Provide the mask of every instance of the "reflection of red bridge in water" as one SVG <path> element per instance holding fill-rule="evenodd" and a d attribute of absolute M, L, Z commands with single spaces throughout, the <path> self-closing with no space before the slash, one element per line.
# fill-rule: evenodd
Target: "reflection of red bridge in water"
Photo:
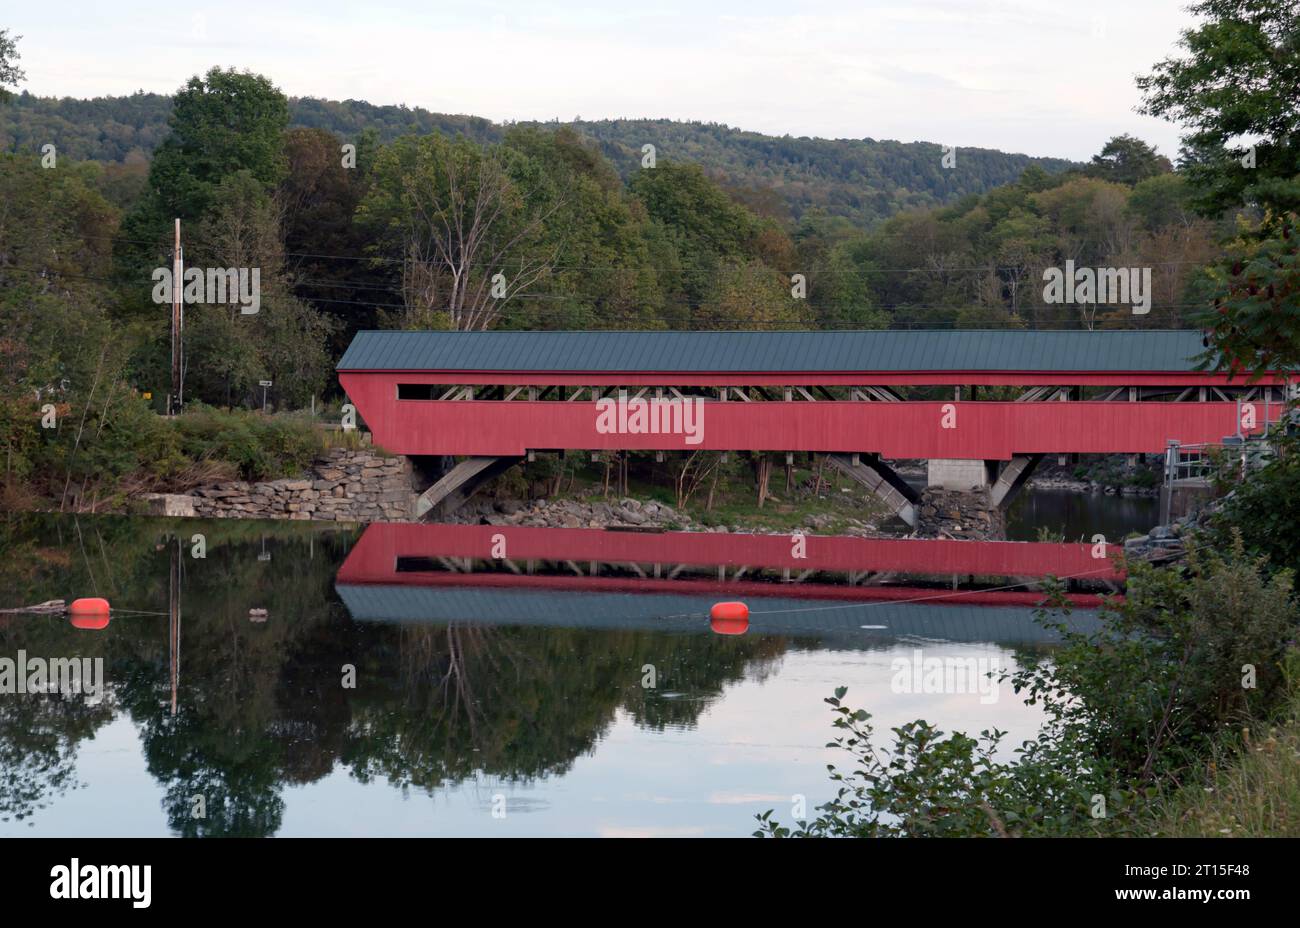
<path fill-rule="evenodd" d="M 1100 552 L 1085 544 L 1009 542 L 971 542 L 934 539 L 874 539 L 840 536 L 806 536 L 798 558 L 796 536 L 722 533 L 644 532 L 481 525 L 376 523 L 368 526 L 338 572 L 336 586 L 503 588 L 620 594 L 706 594 L 724 597 L 780 597 L 788 599 L 951 603 L 1032 607 L 1043 601 L 1043 593 L 1022 589 L 942 589 L 937 583 L 978 577 L 988 586 L 1016 586 L 1025 579 L 1051 576 L 1113 583 L 1123 579 L 1112 560 L 1093 556 Z M 1096 607 L 1097 595 L 1070 593 L 1067 598 L 1078 607 Z M 936 583 L 933 587 L 918 586 L 921 577 Z"/>
<path fill-rule="evenodd" d="M 917 494 L 886 462 L 897 459 L 927 459 L 930 485 L 961 489 L 987 485 L 993 505 L 1005 505 L 1045 454 L 1163 454 L 1169 442 L 1213 445 L 1228 436 L 1256 433 L 1281 414 L 1286 378 L 1269 376 L 1255 383 L 1195 369 L 1202 344 L 1196 331 L 879 331 L 867 332 L 361 332 L 338 365 L 340 381 L 379 445 L 394 453 L 427 458 L 466 457 L 421 496 L 419 512 L 450 511 L 481 482 L 538 450 L 821 453 L 883 500 L 904 521 L 915 525 Z M 645 416 L 647 403 L 666 415 Z"/>

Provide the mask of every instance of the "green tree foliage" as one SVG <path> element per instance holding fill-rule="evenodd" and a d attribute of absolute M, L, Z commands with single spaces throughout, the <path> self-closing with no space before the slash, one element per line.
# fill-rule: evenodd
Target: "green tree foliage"
<path fill-rule="evenodd" d="M 1300 1 L 1284 0 L 1204 0 L 1191 8 L 1204 22 L 1184 32 L 1181 44 L 1190 57 L 1164 60 L 1138 82 L 1145 95 L 1145 111 L 1181 123 L 1186 130 L 1183 172 L 1193 193 L 1192 205 L 1210 215 L 1248 207 L 1262 215 L 1258 222 L 1242 221 L 1226 256 L 1211 273 L 1213 307 L 1195 315 L 1195 322 L 1211 331 L 1205 362 L 1251 373 L 1294 369 L 1300 362 L 1300 268 L 1297 264 L 1296 213 L 1300 208 L 1300 96 L 1294 91 L 1300 80 Z"/>
<path fill-rule="evenodd" d="M 538 282 L 534 299 L 522 300 L 508 307 L 502 323 L 508 327 L 536 329 L 653 328 L 661 325 L 665 302 L 658 271 L 652 258 L 645 209 L 627 192 L 617 173 L 591 142 L 565 126 L 550 132 L 533 127 L 516 127 L 508 133 L 504 143 L 530 159 L 560 196 L 557 208 L 545 221 L 544 237 L 555 246 L 557 257 L 545 279 Z"/>
<path fill-rule="evenodd" d="M 21 56 L 17 50 L 17 42 L 22 36 L 10 36 L 8 30 L 0 29 L 0 103 L 8 102 L 13 96 L 8 87 L 16 87 L 19 82 L 25 79 L 25 73 L 19 68 L 17 63 Z"/>
<path fill-rule="evenodd" d="M 169 131 L 152 156 L 145 193 L 126 214 L 119 248 L 117 272 L 124 287 L 142 287 L 154 268 L 170 264 L 174 219 L 181 219 L 183 227 L 202 218 L 215 204 L 216 191 L 229 176 L 243 172 L 256 181 L 268 197 L 285 175 L 284 132 L 288 122 L 286 99 L 265 77 L 213 67 L 204 77 L 193 77 L 178 92 L 168 118 Z"/>
<path fill-rule="evenodd" d="M 1184 170 L 1196 191 L 1198 207 L 1212 215 L 1247 204 L 1277 211 L 1300 210 L 1300 80 L 1300 2 L 1296 0 L 1202 0 L 1190 8 L 1203 22 L 1183 33 L 1180 44 L 1189 57 L 1166 59 L 1137 82 L 1144 95 L 1144 112 L 1178 122 L 1185 128 Z"/>
<path fill-rule="evenodd" d="M 872 139 L 821 139 L 767 136 L 718 124 L 664 120 L 605 120 L 575 122 L 576 129 L 598 140 L 607 155 L 625 177 L 640 168 L 643 144 L 655 144 L 659 159 L 702 164 L 740 188 L 778 190 L 790 218 L 798 222 L 807 210 L 818 209 L 847 218 L 860 228 L 867 228 L 898 212 L 932 208 L 1014 181 L 1028 166 L 1037 165 L 1054 174 L 1074 166 L 1064 159 L 1042 159 L 975 148 L 959 148 L 956 169 L 944 168 L 942 146 L 927 142 L 906 143 Z"/>
<path fill-rule="evenodd" d="M 1131 186 L 1076 172 L 1053 176 L 1031 170 L 1020 181 L 939 209 L 899 214 L 867 234 L 812 230 L 802 225 L 796 234 L 801 262 L 813 285 L 812 306 L 821 325 L 832 320 L 871 325 L 873 317 L 899 326 L 1051 327 L 1055 328 L 1180 327 L 1194 318 L 1207 282 L 1202 269 L 1217 257 L 1217 225 L 1190 212 L 1188 186 L 1179 174 L 1157 174 Z M 1047 303 L 1044 297 L 1044 269 L 1064 267 L 1067 260 L 1079 267 L 1151 267 L 1153 304 L 1147 314 L 1135 315 L 1129 305 Z"/>
<path fill-rule="evenodd" d="M 1253 230 L 1229 245 L 1229 256 L 1218 264 L 1212 275 L 1215 286 L 1213 307 L 1197 317 L 1209 331 L 1210 348 L 1204 363 L 1216 363 L 1235 371 L 1252 374 L 1274 371 L 1293 371 L 1300 367 L 1300 224 L 1295 213 L 1267 222 L 1260 232 Z"/>
<path fill-rule="evenodd" d="M 1257 556 L 1267 557 L 1271 564 L 1289 569 L 1300 574 L 1300 534 L 1295 530 L 1300 521 L 1300 440 L 1292 436 L 1278 440 L 1276 459 L 1263 468 L 1251 473 L 1249 479 L 1236 486 L 1213 521 L 1213 537 L 1216 544 L 1224 545 L 1230 542 L 1234 534 L 1240 535 L 1248 551 Z"/>
<path fill-rule="evenodd" d="M 631 190 L 644 204 L 650 217 L 677 230 L 690 250 L 704 252 L 714 256 L 737 257 L 752 248 L 761 226 L 753 214 L 731 200 L 717 184 L 709 179 L 698 165 L 666 162 L 638 172 L 630 183 Z"/>
<path fill-rule="evenodd" d="M 333 322 L 293 295 L 284 268 L 283 248 L 276 205 L 265 195 L 259 182 L 245 171 L 228 176 L 217 189 L 213 206 L 196 228 L 186 258 L 201 267 L 258 268 L 261 292 L 259 312 L 245 315 L 238 305 L 198 304 L 187 307 L 187 383 L 192 396 L 226 405 L 253 405 L 261 400 L 260 380 L 273 381 L 268 397 L 276 404 L 300 409 L 324 391 L 332 360 L 325 349 Z"/>
<path fill-rule="evenodd" d="M 46 143 L 55 144 L 62 157 L 147 166 L 151 154 L 168 134 L 168 119 L 172 106 L 172 97 L 161 94 L 138 92 L 129 96 L 87 99 L 38 97 L 24 91 L 12 97 L 9 105 L 0 109 L 0 150 L 35 153 Z"/>
<path fill-rule="evenodd" d="M 153 155 L 150 173 L 150 189 L 164 215 L 196 220 L 213 206 L 219 185 L 232 174 L 244 171 L 269 193 L 285 176 L 284 132 L 289 122 L 287 101 L 265 76 L 214 68 L 202 78 L 194 77 L 175 96 L 169 123 L 170 132 Z"/>
<path fill-rule="evenodd" d="M 792 297 L 788 280 L 759 261 L 725 257 L 715 267 L 709 295 L 692 313 L 692 328 L 727 330 L 742 329 L 809 328 L 804 302 Z"/>
<path fill-rule="evenodd" d="M 773 220 L 764 220 L 734 200 L 697 165 L 659 161 L 655 167 L 639 171 L 628 186 L 643 206 L 651 222 L 661 229 L 660 240 L 662 247 L 676 253 L 667 266 L 681 271 L 677 279 L 663 279 L 667 292 L 680 295 L 678 306 L 668 314 L 680 325 L 728 329 L 769 326 L 797 322 L 802 316 L 801 306 L 791 296 L 789 279 L 779 276 L 778 265 L 789 265 L 795 249 Z"/>
<path fill-rule="evenodd" d="M 172 218 L 181 218 L 187 269 L 232 268 L 258 271 L 261 293 L 259 312 L 245 315 L 237 305 L 196 303 L 186 306 L 186 397 L 224 405 L 257 403 L 259 380 L 273 380 L 272 402 L 300 407 L 324 391 L 330 370 L 329 340 L 334 325 L 293 293 L 285 258 L 281 219 L 285 195 L 299 193 L 292 216 L 300 224 L 319 215 L 319 210 L 302 214 L 311 191 L 288 187 L 289 164 L 286 152 L 287 101 L 266 77 L 217 68 L 192 79 L 178 93 L 169 118 L 170 132 L 153 156 L 146 189 L 126 217 L 117 250 L 116 272 L 122 297 L 120 313 L 144 333 L 133 359 L 137 377 L 164 393 L 169 379 L 170 348 L 166 309 L 153 301 L 154 269 L 171 265 Z"/>
<path fill-rule="evenodd" d="M 0 157 L 0 198 L 5 219 L 0 225 L 0 394 L 0 440 L 3 444 L 5 483 L 31 476 L 50 485 L 57 471 L 78 465 L 91 472 L 92 462 L 79 455 L 74 435 L 114 436 L 109 424 L 115 411 L 130 401 L 128 392 L 118 380 L 124 361 L 121 345 L 113 338 L 109 312 L 110 295 L 102 286 L 110 265 L 111 238 L 118 220 L 117 212 L 90 186 L 86 169 L 45 170 L 29 158 Z M 53 412 L 55 428 L 41 428 L 41 418 Z M 102 452 L 113 457 L 107 437 Z"/>
<path fill-rule="evenodd" d="M 356 138 L 355 166 L 344 167 L 343 140 L 326 130 L 293 128 L 286 133 L 287 174 L 276 199 L 284 211 L 284 247 L 295 284 L 294 292 L 334 322 L 328 353 L 339 358 L 356 330 L 378 328 L 377 303 L 396 303 L 401 293 L 389 292 L 388 265 L 364 260 L 370 240 L 353 218 L 368 186 L 378 145 L 376 132 L 364 129 Z"/>
<path fill-rule="evenodd" d="M 1144 180 L 1172 171 L 1172 164 L 1147 143 L 1127 133 L 1112 138 L 1092 160 L 1088 170 L 1088 174 L 1113 182 L 1132 186 Z"/>
<path fill-rule="evenodd" d="M 483 330 L 493 325 L 510 302 L 534 295 L 536 284 L 549 276 L 559 253 L 558 243 L 547 238 L 547 227 L 565 198 L 552 179 L 534 160 L 514 148 L 500 145 L 484 147 L 467 140 L 432 136 L 404 137 L 377 152 L 371 185 L 358 210 L 358 220 L 374 235 L 372 250 L 379 260 L 395 263 L 391 256 L 400 256 L 400 289 L 407 312 L 397 322 L 403 328 L 425 328 L 437 314 L 446 315 L 450 329 Z"/>

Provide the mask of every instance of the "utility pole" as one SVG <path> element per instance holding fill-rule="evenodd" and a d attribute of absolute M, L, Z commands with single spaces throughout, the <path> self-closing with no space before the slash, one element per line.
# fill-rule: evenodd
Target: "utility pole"
<path fill-rule="evenodd" d="M 169 659 L 171 694 L 171 715 L 176 716 L 178 708 L 178 697 L 181 633 L 181 595 L 182 575 L 181 538 L 177 536 L 171 548 L 171 556 L 169 594 Z"/>
<path fill-rule="evenodd" d="M 182 342 L 183 310 L 182 293 L 183 259 L 180 234 L 180 219 L 176 217 L 174 229 L 174 244 L 172 278 L 173 282 L 172 295 L 171 362 L 171 375 L 172 385 L 169 400 L 169 415 L 179 414 L 182 403 Z"/>

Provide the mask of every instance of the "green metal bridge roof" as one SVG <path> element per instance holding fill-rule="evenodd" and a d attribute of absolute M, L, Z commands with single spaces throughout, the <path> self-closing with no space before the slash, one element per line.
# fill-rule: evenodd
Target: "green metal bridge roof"
<path fill-rule="evenodd" d="M 916 331 L 852 331 L 691 332 L 679 331 L 537 331 L 448 332 L 364 331 L 357 334 L 336 368 L 341 371 L 424 371 L 707 372 L 712 373 L 965 371 L 1190 372 L 1204 348 L 1199 330 L 1156 331 L 1146 330 L 1073 331 L 973 330 Z"/>

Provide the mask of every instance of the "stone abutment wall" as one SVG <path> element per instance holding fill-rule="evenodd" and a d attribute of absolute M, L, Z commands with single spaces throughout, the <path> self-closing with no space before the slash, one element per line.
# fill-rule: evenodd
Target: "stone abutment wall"
<path fill-rule="evenodd" d="M 305 477 L 257 483 L 233 482 L 200 488 L 183 497 L 172 496 L 162 505 L 180 510 L 192 506 L 192 514 L 179 511 L 164 514 L 191 514 L 197 517 L 352 521 L 367 522 L 412 520 L 415 495 L 411 466 L 405 458 L 380 456 L 371 451 L 351 451 L 336 448 L 319 458 Z"/>

